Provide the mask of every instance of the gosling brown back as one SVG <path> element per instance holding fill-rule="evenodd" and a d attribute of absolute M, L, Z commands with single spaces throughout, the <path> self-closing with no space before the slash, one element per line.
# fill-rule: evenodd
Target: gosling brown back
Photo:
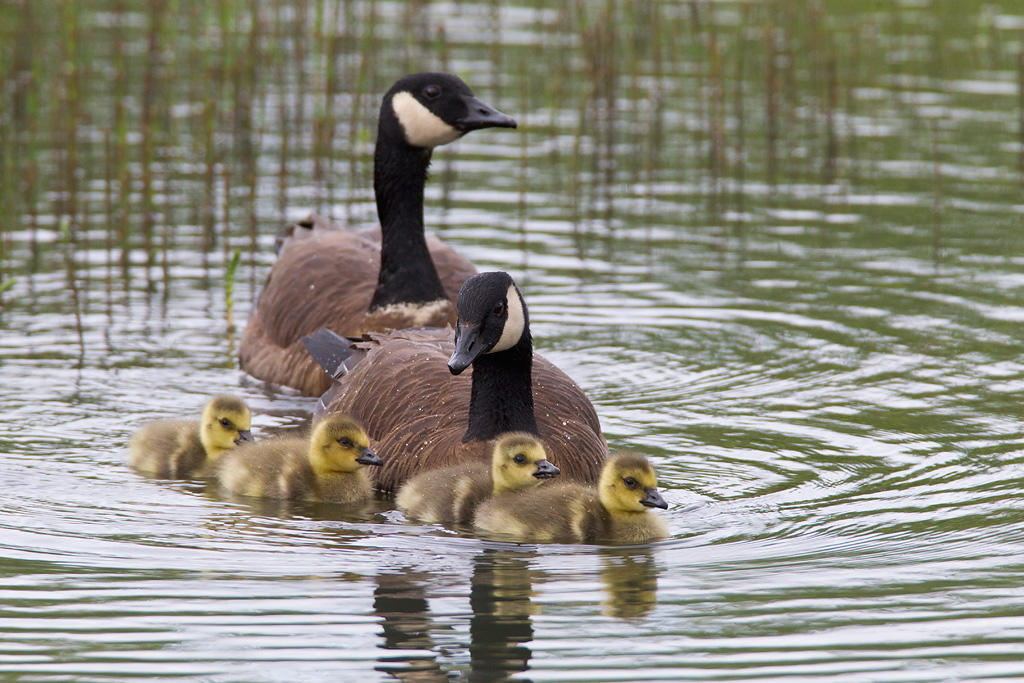
<path fill-rule="evenodd" d="M 208 459 L 199 436 L 199 422 L 187 420 L 166 420 L 152 423 L 135 433 L 130 440 L 130 465 L 139 471 L 160 478 L 186 478 L 202 470 Z"/>

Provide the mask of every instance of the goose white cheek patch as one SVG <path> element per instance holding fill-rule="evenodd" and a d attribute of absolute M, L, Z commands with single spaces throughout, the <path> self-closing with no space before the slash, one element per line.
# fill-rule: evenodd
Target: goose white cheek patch
<path fill-rule="evenodd" d="M 523 334 L 525 326 L 525 317 L 520 297 L 514 286 L 509 286 L 506 295 L 508 314 L 500 339 L 490 351 L 490 353 L 503 351 L 511 348 L 518 343 Z"/>
<path fill-rule="evenodd" d="M 392 108 L 403 129 L 407 142 L 411 145 L 419 147 L 430 148 L 449 143 L 460 137 L 461 133 L 430 111 L 408 92 L 402 91 L 394 95 L 392 99 Z"/>

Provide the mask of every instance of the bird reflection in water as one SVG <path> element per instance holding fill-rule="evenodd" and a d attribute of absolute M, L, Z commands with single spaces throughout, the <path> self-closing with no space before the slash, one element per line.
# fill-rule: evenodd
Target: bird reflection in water
<path fill-rule="evenodd" d="M 532 653 L 527 644 L 535 640 L 531 616 L 541 611 L 533 602 L 534 582 L 543 582 L 546 572 L 532 567 L 537 556 L 529 550 L 488 548 L 474 557 L 469 589 L 470 617 L 468 672 L 452 644 L 453 634 L 451 627 L 437 624 L 429 612 L 428 591 L 435 578 L 430 573 L 411 571 L 379 574 L 374 595 L 374 610 L 382 625 L 380 648 L 392 652 L 379 656 L 377 669 L 401 681 L 420 682 L 467 680 L 474 682 L 499 681 L 529 670 Z M 602 560 L 600 575 L 606 593 L 601 602 L 602 613 L 615 618 L 636 619 L 646 616 L 656 604 L 657 565 L 650 549 L 605 547 L 597 550 Z M 431 632 L 444 627 L 444 666 L 437 660 L 442 648 Z M 443 592 L 450 597 L 452 587 L 448 583 Z M 516 675 L 517 682 L 530 680 Z"/>
<path fill-rule="evenodd" d="M 385 650 L 399 651 L 391 656 L 378 656 L 377 670 L 389 674 L 398 680 L 413 683 L 427 683 L 450 680 L 437 661 L 434 643 L 430 634 L 431 620 L 425 588 L 430 574 L 408 571 L 400 573 L 384 573 L 377 576 L 377 586 L 374 592 L 374 612 L 381 619 L 383 643 L 379 647 Z"/>
<path fill-rule="evenodd" d="M 469 670 L 455 653 L 459 648 L 452 647 L 452 634 L 449 629 L 445 635 L 445 669 L 438 660 L 439 645 L 430 632 L 439 627 L 429 612 L 428 592 L 432 577 L 429 573 L 408 571 L 378 575 L 374 598 L 374 612 L 381 619 L 383 641 L 378 647 L 392 652 L 378 657 L 377 669 L 401 681 L 416 682 L 447 681 L 461 679 L 477 682 L 505 680 L 509 675 L 527 670 L 531 652 L 523 643 L 533 640 L 533 631 L 530 621 L 532 584 L 528 553 L 488 549 L 474 558 L 469 590 L 470 616 Z"/>
<path fill-rule="evenodd" d="M 471 641 L 470 646 L 471 681 L 504 680 L 508 675 L 528 670 L 531 651 L 525 644 L 533 640 L 533 629 L 529 618 L 533 610 L 531 601 L 532 579 L 530 563 L 533 554 L 519 551 L 486 549 L 474 559 L 470 598 L 472 617 L 470 624 Z"/>
<path fill-rule="evenodd" d="M 601 553 L 603 566 L 600 575 L 605 588 L 606 596 L 602 603 L 602 613 L 608 616 L 624 619 L 636 619 L 647 615 L 656 604 L 657 579 L 657 567 L 651 548 L 602 548 Z"/>

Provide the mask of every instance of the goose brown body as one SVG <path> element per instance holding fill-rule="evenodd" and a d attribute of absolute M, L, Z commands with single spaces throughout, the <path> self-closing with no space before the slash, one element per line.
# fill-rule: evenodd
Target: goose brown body
<path fill-rule="evenodd" d="M 382 99 L 374 157 L 374 190 L 381 229 L 350 233 L 315 215 L 287 229 L 278 244 L 278 258 L 254 307 L 240 344 L 239 357 L 241 368 L 259 379 L 295 388 L 308 395 L 320 395 L 330 383 L 304 352 L 300 338 L 322 327 L 347 336 L 372 331 L 452 324 L 455 320 L 454 299 L 462 282 L 476 269 L 437 238 L 424 234 L 423 195 L 432 148 L 452 141 L 473 130 L 491 127 L 515 127 L 515 121 L 480 101 L 457 76 L 441 73 L 421 73 L 400 78 Z"/>
<path fill-rule="evenodd" d="M 304 349 L 300 338 L 324 327 L 344 336 L 357 336 L 369 331 L 422 327 L 441 327 L 455 323 L 457 294 L 463 282 L 477 271 L 472 264 L 433 235 L 426 235 L 426 243 L 448 297 L 432 306 L 396 307 L 369 312 L 376 286 L 380 262 L 380 230 L 349 231 L 319 216 L 312 216 L 290 228 L 290 236 L 282 243 L 279 255 L 248 321 L 240 345 L 240 364 L 250 375 L 297 389 L 305 395 L 318 396 L 330 387 L 330 379 Z"/>
<path fill-rule="evenodd" d="M 668 507 L 656 489 L 656 474 L 646 459 L 636 454 L 622 454 L 609 459 L 604 467 L 597 487 L 556 481 L 546 485 L 496 496 L 480 505 L 474 517 L 474 528 L 489 537 L 526 542 L 596 543 L 607 542 L 640 544 L 667 538 L 667 529 L 663 520 L 647 511 L 651 507 Z"/>
<path fill-rule="evenodd" d="M 493 437 L 505 431 L 525 431 L 537 435 L 545 445 L 550 462 L 560 469 L 564 479 L 595 483 L 607 451 L 595 409 L 577 384 L 549 361 L 533 353 L 527 323 L 515 348 L 480 356 L 466 371 L 453 375 L 448 363 L 457 349 L 452 329 L 407 330 L 368 334 L 363 340 L 350 343 L 350 367 L 321 398 L 322 411 L 346 413 L 361 421 L 377 445 L 384 464 L 376 474 L 378 487 L 391 492 L 410 476 L 426 470 L 468 462 L 490 462 Z M 467 281 L 462 292 L 479 279 L 498 275 L 501 297 L 509 286 L 519 296 L 507 274 L 483 273 Z M 490 366 L 500 360 L 508 362 L 508 373 Z M 459 313 L 462 321 L 464 295 L 460 294 Z"/>
<path fill-rule="evenodd" d="M 482 502 L 498 494 L 532 487 L 559 474 L 559 470 L 548 461 L 543 444 L 532 435 L 523 433 L 510 433 L 501 436 L 495 442 L 490 463 L 468 462 L 419 473 L 405 482 L 398 491 L 395 498 L 396 506 L 410 517 L 424 522 L 450 525 L 457 524 L 467 525 L 471 523 L 476 509 Z"/>
<path fill-rule="evenodd" d="M 346 413 L 363 422 L 385 464 L 375 474 L 379 488 L 390 492 L 419 471 L 469 462 L 489 463 L 492 447 L 490 439 L 464 439 L 471 402 L 472 370 L 453 377 L 446 364 L 455 347 L 452 339 L 454 332 L 450 330 L 404 330 L 386 334 L 369 334 L 367 340 L 354 343 L 366 356 L 323 397 L 325 411 Z M 546 359 L 534 355 L 532 373 L 536 423 L 551 462 L 560 469 L 564 478 L 581 481 L 596 481 L 607 449 L 596 412 L 578 385 Z"/>
<path fill-rule="evenodd" d="M 221 456 L 241 443 L 251 441 L 249 409 L 241 399 L 231 396 L 216 396 L 205 405 L 200 420 L 162 420 L 145 425 L 132 436 L 129 445 L 129 464 L 141 472 L 163 478 L 207 477 L 211 472 L 210 468 Z"/>
<path fill-rule="evenodd" d="M 352 504 L 367 500 L 372 494 L 372 483 L 363 465 L 377 465 L 380 461 L 369 447 L 369 440 L 364 430 L 355 422 L 344 416 L 330 416 L 315 426 L 309 438 L 284 437 L 267 440 L 225 455 L 215 468 L 215 475 L 222 489 L 231 493 L 254 497 Z"/>

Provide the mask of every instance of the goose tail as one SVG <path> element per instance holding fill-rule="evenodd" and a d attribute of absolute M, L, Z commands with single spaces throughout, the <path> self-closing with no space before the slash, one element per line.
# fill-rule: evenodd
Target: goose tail
<path fill-rule="evenodd" d="M 352 357 L 354 350 L 352 346 L 352 341 L 326 328 L 321 328 L 315 332 L 302 338 L 302 342 L 307 352 L 321 367 L 325 373 L 335 380 L 347 373 L 346 361 Z"/>

